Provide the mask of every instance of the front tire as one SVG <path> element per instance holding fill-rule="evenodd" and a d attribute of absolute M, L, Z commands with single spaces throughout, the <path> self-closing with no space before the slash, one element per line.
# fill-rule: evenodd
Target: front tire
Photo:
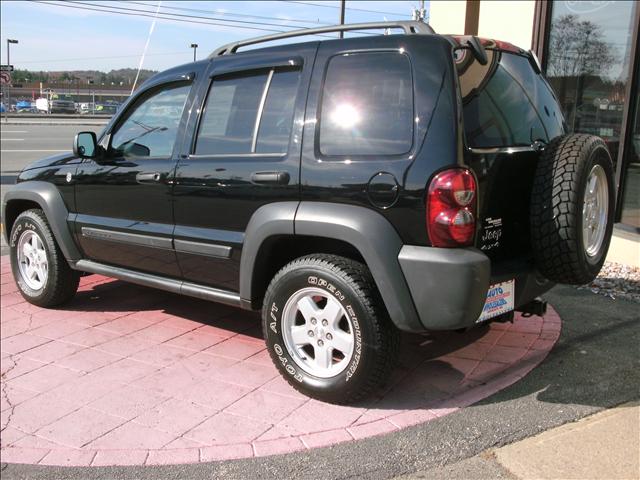
<path fill-rule="evenodd" d="M 78 288 L 80 274 L 70 268 L 55 240 L 52 231 L 42 210 L 32 209 L 23 212 L 18 216 L 13 225 L 10 237 L 10 260 L 15 281 L 21 294 L 28 302 L 41 307 L 53 307 L 67 302 L 73 298 Z"/>
<path fill-rule="evenodd" d="M 400 334 L 391 322 L 369 271 L 364 265 L 353 260 L 334 255 L 314 254 L 294 260 L 281 269 L 273 279 L 266 292 L 262 312 L 264 336 L 271 358 L 282 375 L 294 388 L 308 396 L 324 401 L 341 404 L 352 403 L 367 396 L 385 383 L 396 361 Z"/>

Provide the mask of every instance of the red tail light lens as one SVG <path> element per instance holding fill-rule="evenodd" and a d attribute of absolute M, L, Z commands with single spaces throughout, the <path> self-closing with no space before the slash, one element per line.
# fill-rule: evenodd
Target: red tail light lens
<path fill-rule="evenodd" d="M 476 218 L 476 195 L 477 189 L 475 179 L 469 170 L 457 168 L 444 171 L 435 176 L 429 186 L 427 198 L 427 231 L 432 245 L 438 247 L 455 247 L 472 245 L 474 239 Z"/>

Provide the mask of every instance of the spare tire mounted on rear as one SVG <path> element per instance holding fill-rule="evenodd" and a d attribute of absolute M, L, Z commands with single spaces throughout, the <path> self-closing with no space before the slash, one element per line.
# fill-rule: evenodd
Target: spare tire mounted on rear
<path fill-rule="evenodd" d="M 531 217 L 532 247 L 538 268 L 548 278 L 558 283 L 585 284 L 593 280 L 603 265 L 609 246 L 613 224 L 615 197 L 612 160 L 604 141 L 599 137 L 583 134 L 569 134 L 555 139 L 547 146 L 538 164 L 534 180 L 531 203 Z"/>

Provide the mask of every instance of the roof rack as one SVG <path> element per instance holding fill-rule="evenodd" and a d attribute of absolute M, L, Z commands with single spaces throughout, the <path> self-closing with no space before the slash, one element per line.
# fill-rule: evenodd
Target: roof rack
<path fill-rule="evenodd" d="M 405 34 L 434 34 L 435 32 L 428 24 L 417 21 L 389 21 L 385 22 L 376 22 L 336 25 L 331 26 L 303 29 L 256 37 L 227 44 L 217 49 L 210 54 L 208 58 L 213 58 L 218 56 L 236 53 L 238 48 L 250 45 L 283 39 L 301 36 L 322 34 L 332 32 L 340 32 L 358 30 L 383 29 L 398 28 L 403 30 Z"/>

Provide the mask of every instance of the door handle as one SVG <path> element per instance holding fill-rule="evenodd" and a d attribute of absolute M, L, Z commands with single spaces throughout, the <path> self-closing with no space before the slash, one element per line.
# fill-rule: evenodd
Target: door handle
<path fill-rule="evenodd" d="M 273 184 L 284 185 L 288 184 L 290 180 L 290 176 L 288 172 L 279 171 L 281 172 L 254 172 L 251 176 L 251 182 L 259 184 Z"/>
<path fill-rule="evenodd" d="M 161 173 L 157 172 L 151 173 L 142 173 L 142 172 L 136 174 L 136 181 L 139 183 L 155 183 L 159 182 L 163 178 L 162 177 Z"/>

